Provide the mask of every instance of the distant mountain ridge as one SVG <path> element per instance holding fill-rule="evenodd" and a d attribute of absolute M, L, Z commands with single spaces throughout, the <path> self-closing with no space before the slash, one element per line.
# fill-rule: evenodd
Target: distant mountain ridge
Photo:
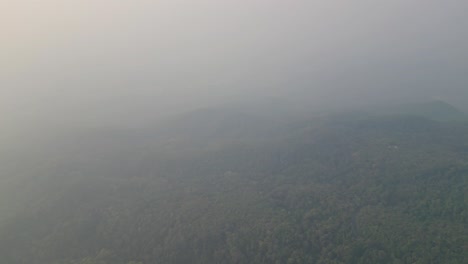
<path fill-rule="evenodd" d="M 412 103 L 401 104 L 392 106 L 386 106 L 373 109 L 373 114 L 378 115 L 408 115 L 424 117 L 436 121 L 446 122 L 459 121 L 468 121 L 468 115 L 459 109 L 452 105 L 444 101 L 440 100 L 426 102 Z"/>

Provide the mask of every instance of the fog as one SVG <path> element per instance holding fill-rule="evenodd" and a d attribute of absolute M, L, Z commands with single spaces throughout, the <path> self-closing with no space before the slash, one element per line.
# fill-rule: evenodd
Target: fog
<path fill-rule="evenodd" d="M 23 264 L 278 263 L 465 263 L 468 258 L 468 199 L 468 0 L 0 0 L 0 263 Z"/>
<path fill-rule="evenodd" d="M 0 116 L 4 129 L 12 128 L 26 130 L 39 127 L 131 125 L 148 123 L 170 115 L 201 107 L 259 100 L 281 100 L 287 103 L 323 107 L 437 98 L 462 106 L 468 97 L 468 65 L 467 2 L 462 0 L 415 0 L 411 1 L 341 0 L 290 1 L 268 0 L 164 0 L 160 1 L 128 0 L 20 0 L 12 1 L 2 0 L 0 4 L 1 30 Z"/>

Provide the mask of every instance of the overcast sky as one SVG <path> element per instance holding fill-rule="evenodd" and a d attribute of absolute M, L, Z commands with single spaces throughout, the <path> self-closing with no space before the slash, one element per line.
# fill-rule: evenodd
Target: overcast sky
<path fill-rule="evenodd" d="M 141 122 L 173 112 L 206 105 L 262 97 L 279 97 L 288 100 L 307 100 L 316 105 L 377 101 L 390 98 L 441 98 L 460 104 L 468 101 L 468 0 L 208 0 L 0 0 L 0 119 L 6 127 L 13 124 L 23 126 L 42 123 L 89 123 L 115 124 L 122 120 Z"/>

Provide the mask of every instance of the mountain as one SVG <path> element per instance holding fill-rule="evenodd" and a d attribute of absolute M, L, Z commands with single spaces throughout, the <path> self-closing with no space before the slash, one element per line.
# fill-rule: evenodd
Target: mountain
<path fill-rule="evenodd" d="M 169 121 L 162 126 L 150 127 L 135 131 L 100 131 L 74 135 L 49 142 L 37 158 L 24 159 L 21 167 L 3 172 L 11 175 L 2 178 L 0 199 L 0 262 L 13 264 L 226 263 L 463 263 L 467 259 L 468 233 L 466 226 L 468 217 L 468 124 L 458 121 L 463 114 L 444 102 L 432 102 L 385 110 L 310 116 L 285 119 L 240 109 L 224 108 L 197 110 Z"/>
<path fill-rule="evenodd" d="M 376 111 L 373 113 L 380 115 L 410 115 L 426 117 L 427 118 L 438 121 L 445 121 L 449 122 L 454 121 L 468 121 L 468 115 L 452 105 L 446 102 L 438 100 L 439 101 L 435 101 L 416 103 L 406 104 L 402 104 L 395 106 L 391 106 L 374 109 Z"/>

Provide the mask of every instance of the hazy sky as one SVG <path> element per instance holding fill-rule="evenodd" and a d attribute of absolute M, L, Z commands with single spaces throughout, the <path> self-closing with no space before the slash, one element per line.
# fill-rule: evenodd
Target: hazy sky
<path fill-rule="evenodd" d="M 0 0 L 0 119 L 5 125 L 18 124 L 26 127 L 30 124 L 45 123 L 93 123 L 114 124 L 120 120 L 134 120 L 138 122 L 170 112 L 208 104 L 255 97 L 282 97 L 287 94 L 291 101 L 306 98 L 314 104 L 334 104 L 344 102 L 363 102 L 391 98 L 418 97 L 447 99 L 459 104 L 468 101 L 468 0 L 209 0 Z"/>

